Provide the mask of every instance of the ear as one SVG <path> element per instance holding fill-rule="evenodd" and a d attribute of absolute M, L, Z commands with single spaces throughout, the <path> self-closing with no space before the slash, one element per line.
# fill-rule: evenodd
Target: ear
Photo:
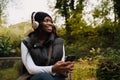
<path fill-rule="evenodd" d="M 32 25 L 33 29 L 37 29 L 39 27 L 39 23 L 37 21 L 33 21 Z"/>
<path fill-rule="evenodd" d="M 37 29 L 39 25 L 39 22 L 35 21 L 35 18 L 36 12 L 33 12 L 32 17 L 32 25 L 33 29 Z"/>

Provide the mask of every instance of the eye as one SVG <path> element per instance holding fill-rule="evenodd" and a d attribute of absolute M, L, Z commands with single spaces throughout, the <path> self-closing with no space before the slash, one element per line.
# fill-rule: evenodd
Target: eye
<path fill-rule="evenodd" d="M 53 21 L 49 19 L 46 19 L 42 22 L 49 22 L 53 23 Z"/>

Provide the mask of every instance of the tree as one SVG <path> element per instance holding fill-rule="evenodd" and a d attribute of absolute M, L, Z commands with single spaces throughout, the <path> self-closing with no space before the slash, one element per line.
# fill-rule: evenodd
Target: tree
<path fill-rule="evenodd" d="M 64 17 L 65 17 L 66 31 L 66 38 L 68 39 L 70 39 L 70 34 L 71 30 L 70 25 L 68 23 L 68 19 L 70 16 L 69 12 L 71 8 L 74 9 L 73 4 L 74 6 L 74 0 L 69 0 L 71 1 L 67 0 L 57 0 L 57 2 L 55 8 L 58 8 L 58 13 L 62 15 Z M 69 40 L 68 43 L 71 43 L 71 41 Z M 69 2 L 70 2 L 70 3 L 69 4 Z M 72 3 L 71 4 L 71 2 L 72 2 Z M 71 6 L 71 7 L 70 8 L 70 6 Z"/>
<path fill-rule="evenodd" d="M 71 26 L 68 21 L 69 19 L 69 17 L 70 19 L 73 14 L 72 12 L 75 10 L 77 10 L 77 8 L 75 7 L 79 5 L 85 0 L 77 0 L 77 2 L 76 4 L 75 2 L 76 0 L 57 0 L 55 8 L 59 9 L 58 10 L 57 12 L 63 16 L 64 18 L 65 16 L 65 24 L 66 28 L 65 26 L 66 32 L 66 37 L 68 41 L 67 42 L 69 45 L 71 42 L 71 35 L 72 29 L 71 31 Z M 76 5 L 76 6 L 75 6 L 75 5 Z"/>
<path fill-rule="evenodd" d="M 114 7 L 115 17 L 115 21 L 118 20 L 119 20 L 119 24 L 120 22 L 120 0 L 113 0 L 114 2 Z"/>
<path fill-rule="evenodd" d="M 113 0 L 114 2 L 114 6 L 115 20 L 115 27 L 118 27 L 116 29 L 115 38 L 114 45 L 118 47 L 119 49 L 120 47 L 119 43 L 120 45 L 120 0 Z"/>
<path fill-rule="evenodd" d="M 9 1 L 10 0 L 1 0 L 0 3 L 0 26 L 1 28 L 2 21 L 2 17 L 4 13 L 4 9 L 5 11 L 7 5 Z"/>
<path fill-rule="evenodd" d="M 111 21 L 115 19 L 112 17 L 112 18 L 110 17 L 114 15 L 113 1 L 111 0 L 99 0 L 100 2 L 101 3 L 97 6 L 95 8 L 92 15 L 94 19 L 94 26 L 98 26 L 98 24 L 101 25 L 101 24 L 107 22 L 105 21 L 109 22 L 113 22 Z"/>

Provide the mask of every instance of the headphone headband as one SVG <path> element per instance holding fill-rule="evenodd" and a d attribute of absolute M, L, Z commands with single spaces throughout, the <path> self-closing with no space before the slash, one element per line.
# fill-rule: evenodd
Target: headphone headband
<path fill-rule="evenodd" d="M 32 17 L 33 21 L 35 21 L 35 18 L 36 12 L 33 12 L 33 16 Z"/>

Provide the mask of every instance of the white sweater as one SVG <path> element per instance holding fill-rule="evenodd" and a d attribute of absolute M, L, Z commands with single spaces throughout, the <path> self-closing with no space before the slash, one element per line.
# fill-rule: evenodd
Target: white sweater
<path fill-rule="evenodd" d="M 22 61 L 26 68 L 30 74 L 35 74 L 43 72 L 46 72 L 52 74 L 52 65 L 50 66 L 37 66 L 33 61 L 30 54 L 29 53 L 27 48 L 22 41 L 21 46 L 21 53 Z M 63 45 L 63 56 L 61 60 L 64 61 L 65 59 L 65 50 Z"/>

